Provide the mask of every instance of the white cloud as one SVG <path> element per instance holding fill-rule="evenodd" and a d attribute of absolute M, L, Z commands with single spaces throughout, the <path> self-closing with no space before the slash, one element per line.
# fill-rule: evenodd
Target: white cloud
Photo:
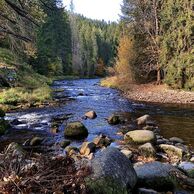
<path fill-rule="evenodd" d="M 103 19 L 107 21 L 116 21 L 119 19 L 120 9 L 120 5 L 122 2 L 122 0 L 74 0 L 75 8 L 75 12 L 82 14 L 87 17 L 94 19 L 98 19 L 102 20 Z M 68 8 L 69 6 L 70 0 L 64 0 L 64 6 L 65 4 Z"/>

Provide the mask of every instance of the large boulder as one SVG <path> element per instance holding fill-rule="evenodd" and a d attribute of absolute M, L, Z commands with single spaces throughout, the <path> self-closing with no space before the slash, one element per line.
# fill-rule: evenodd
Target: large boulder
<path fill-rule="evenodd" d="M 96 156 L 92 161 L 91 168 L 92 166 L 92 175 L 86 179 L 87 186 L 88 186 L 91 191 L 91 193 L 97 194 L 101 193 L 102 194 L 120 194 L 120 193 L 124 194 L 131 193 L 137 181 L 137 176 L 133 167 L 129 159 L 117 149 L 112 147 L 108 147 L 110 148 L 107 148 Z"/>
<path fill-rule="evenodd" d="M 130 143 L 140 144 L 149 143 L 147 142 L 155 143 L 156 139 L 156 138 L 155 134 L 151 131 L 145 130 L 133 130 L 135 131 L 131 131 L 125 134 L 124 138 L 125 142 Z"/>
<path fill-rule="evenodd" d="M 88 135 L 88 131 L 86 127 L 80 122 L 72 122 L 68 124 L 67 125 L 65 129 L 64 134 L 64 135 L 69 138 L 81 139 L 87 137 Z"/>
<path fill-rule="evenodd" d="M 98 116 L 97 115 L 95 111 L 90 111 L 86 113 L 85 114 L 86 118 L 93 119 L 94 119 Z"/>
<path fill-rule="evenodd" d="M 194 163 L 190 162 L 182 162 L 179 164 L 179 168 L 181 169 L 187 173 L 189 177 L 194 178 Z"/>
<path fill-rule="evenodd" d="M 159 191 L 167 191 L 171 190 L 172 191 L 177 186 L 178 182 L 175 177 L 174 174 L 174 173 L 178 174 L 182 174 L 183 173 L 173 166 L 169 164 L 164 164 L 160 162 L 149 162 L 151 163 L 146 163 L 142 165 L 136 166 L 135 169 L 136 172 L 138 177 L 138 187 L 142 187 L 149 188 Z"/>
<path fill-rule="evenodd" d="M 167 154 L 170 158 L 174 158 L 175 157 L 180 160 L 182 159 L 183 155 L 183 151 L 182 149 L 172 145 L 164 144 L 160 144 L 159 146 L 161 150 Z"/>

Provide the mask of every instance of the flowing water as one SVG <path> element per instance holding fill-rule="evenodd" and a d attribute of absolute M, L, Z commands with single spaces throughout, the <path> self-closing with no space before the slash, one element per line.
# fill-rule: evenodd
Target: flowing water
<path fill-rule="evenodd" d="M 98 135 L 102 133 L 114 139 L 118 139 L 122 138 L 116 133 L 123 125 L 111 126 L 109 125 L 106 120 L 111 114 L 116 113 L 121 115 L 126 119 L 134 119 L 145 114 L 150 114 L 156 120 L 160 127 L 162 135 L 167 138 L 175 136 L 182 138 L 186 143 L 192 145 L 194 148 L 194 107 L 190 106 L 186 107 L 176 105 L 165 105 L 138 103 L 123 98 L 117 90 L 108 88 L 100 87 L 99 84 L 100 79 L 81 79 L 79 80 L 73 80 L 55 81 L 52 87 L 59 92 L 55 92 L 55 98 L 69 98 L 70 100 L 65 103 L 61 102 L 60 106 L 43 108 L 36 108 L 23 111 L 19 111 L 14 113 L 8 113 L 6 117 L 9 120 L 17 119 L 22 122 L 16 126 L 8 133 L 0 138 L 1 149 L 5 143 L 6 144 L 13 141 L 22 143 L 27 139 L 36 135 L 47 137 L 52 142 L 59 142 L 64 140 L 64 129 L 66 122 L 75 121 L 82 121 L 89 131 L 89 135 L 87 140 L 91 140 Z M 52 118 L 63 116 L 67 114 L 69 119 L 62 124 L 59 128 L 59 133 L 53 136 L 50 132 L 51 122 Z M 93 109 L 97 114 L 97 118 L 93 120 L 84 120 L 83 117 L 84 113 Z M 71 145 L 77 145 L 82 142 L 77 141 L 73 141 Z"/>

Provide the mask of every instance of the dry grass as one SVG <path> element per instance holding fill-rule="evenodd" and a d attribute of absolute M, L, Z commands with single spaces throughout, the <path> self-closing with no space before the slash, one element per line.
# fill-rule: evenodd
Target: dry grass
<path fill-rule="evenodd" d="M 130 91 L 132 86 L 131 82 L 129 81 L 127 76 L 111 76 L 113 77 L 108 77 L 102 80 L 101 82 L 101 86 L 106 87 L 119 89 L 123 91 Z"/>

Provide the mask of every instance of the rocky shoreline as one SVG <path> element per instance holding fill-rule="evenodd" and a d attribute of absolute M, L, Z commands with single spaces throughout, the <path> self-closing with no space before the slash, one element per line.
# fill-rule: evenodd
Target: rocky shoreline
<path fill-rule="evenodd" d="M 5 194 L 9 188 L 10 193 L 17 193 L 20 189 L 24 193 L 32 192 L 37 193 L 102 193 L 106 194 L 113 193 L 125 193 L 154 194 L 158 193 L 165 194 L 178 193 L 190 194 L 194 189 L 194 152 L 186 145 L 182 139 L 175 137 L 168 139 L 161 137 L 159 127 L 148 114 L 131 121 L 133 128 L 127 127 L 119 131 L 122 140 L 114 140 L 102 134 L 96 137 L 90 142 L 84 141 L 80 147 L 71 147 L 71 139 L 84 139 L 88 134 L 87 128 L 80 122 L 69 122 L 64 129 L 64 136 L 69 139 L 59 143 L 47 146 L 47 151 L 43 153 L 37 152 L 37 147 L 45 147 L 44 139 L 39 137 L 35 137 L 21 145 L 15 143 L 11 143 L 0 156 L 1 158 L 0 170 L 1 174 L 0 181 L 0 188 Z M 115 125 L 126 122 L 118 115 L 111 115 L 106 121 L 111 125 Z M 98 119 L 97 114 L 93 110 L 83 115 L 83 119 Z M 65 152 L 62 156 L 48 151 L 57 147 Z M 20 169 L 8 169 L 5 174 L 5 169 L 8 168 L 4 163 L 9 163 L 9 167 L 17 166 L 19 158 L 20 162 Z M 49 163 L 49 169 L 47 163 L 43 160 L 46 158 Z M 48 180 L 53 181 L 52 185 L 48 183 Z M 42 171 L 48 172 L 42 175 Z M 61 165 L 68 162 L 68 165 Z M 29 173 L 31 178 L 29 182 Z M 68 175 L 71 178 L 67 180 Z M 64 171 L 67 173 L 59 173 Z"/>
<path fill-rule="evenodd" d="M 194 103 L 194 92 L 187 91 L 181 90 L 175 90 L 171 89 L 165 85 L 146 84 L 134 85 L 136 84 L 131 84 L 127 90 L 126 89 L 123 91 L 123 95 L 127 98 L 134 101 L 143 102 L 156 103 L 167 104 L 165 103 L 172 104 L 184 104 L 189 105 L 187 104 L 193 105 Z"/>

